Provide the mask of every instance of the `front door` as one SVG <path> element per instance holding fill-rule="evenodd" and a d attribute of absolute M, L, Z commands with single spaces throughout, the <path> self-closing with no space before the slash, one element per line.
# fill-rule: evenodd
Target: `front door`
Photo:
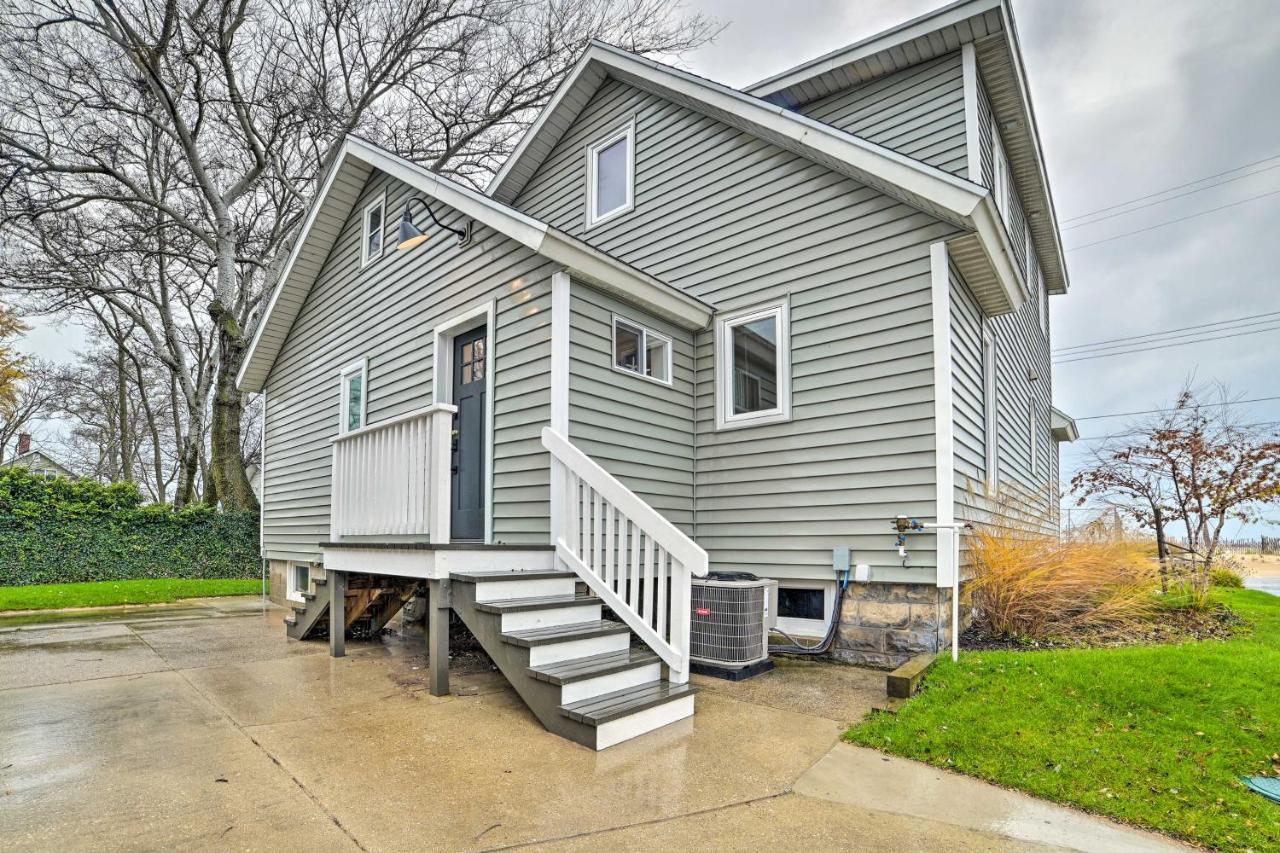
<path fill-rule="evenodd" d="M 483 540 L 485 521 L 486 386 L 488 353 L 486 349 L 486 326 L 457 335 L 453 343 L 452 403 L 458 408 L 454 418 L 452 440 L 452 507 L 451 538 L 455 540 Z"/>

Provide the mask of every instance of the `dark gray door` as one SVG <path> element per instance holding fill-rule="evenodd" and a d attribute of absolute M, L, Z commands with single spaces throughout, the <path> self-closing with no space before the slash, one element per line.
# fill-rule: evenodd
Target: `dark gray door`
<path fill-rule="evenodd" d="M 452 448 L 452 513 L 451 538 L 458 540 L 482 540 L 484 536 L 485 508 L 486 383 L 488 354 L 486 350 L 486 327 L 459 334 L 454 340 L 452 401 L 458 410 L 454 417 Z"/>

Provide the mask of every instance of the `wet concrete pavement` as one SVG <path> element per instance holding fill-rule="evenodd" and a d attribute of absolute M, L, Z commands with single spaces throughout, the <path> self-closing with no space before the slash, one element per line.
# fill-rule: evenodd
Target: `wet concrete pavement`
<path fill-rule="evenodd" d="M 546 733 L 499 676 L 485 671 L 454 674 L 455 696 L 430 697 L 420 643 L 394 639 L 349 645 L 349 657 L 331 660 L 324 644 L 287 641 L 278 608 L 262 609 L 256 599 L 222 599 L 42 622 L 0 623 L 0 849 L 77 851 L 182 849 L 461 850 L 531 845 L 540 850 L 632 850 L 660 845 L 673 850 L 954 850 L 1101 849 L 1099 841 L 1162 846 L 1163 841 L 912 763 L 894 760 L 837 742 L 846 724 L 883 700 L 883 675 L 848 667 L 794 663 L 741 685 L 704 680 L 695 718 L 598 754 Z M 976 798 L 985 805 L 977 817 L 962 807 Z"/>

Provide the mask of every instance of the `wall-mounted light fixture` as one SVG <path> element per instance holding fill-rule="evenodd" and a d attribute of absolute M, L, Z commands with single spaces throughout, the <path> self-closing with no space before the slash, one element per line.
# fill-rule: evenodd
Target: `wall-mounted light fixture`
<path fill-rule="evenodd" d="M 425 233 L 412 223 L 411 205 L 415 202 L 419 203 L 426 211 L 434 224 L 438 227 L 449 231 L 457 235 L 459 245 L 464 245 L 469 242 L 471 234 L 471 221 L 467 219 L 462 229 L 455 228 L 444 224 L 436 217 L 427 201 L 420 197 L 414 196 L 406 203 L 403 215 L 399 225 L 399 232 L 397 250 L 405 250 L 413 248 L 429 239 L 429 234 Z"/>

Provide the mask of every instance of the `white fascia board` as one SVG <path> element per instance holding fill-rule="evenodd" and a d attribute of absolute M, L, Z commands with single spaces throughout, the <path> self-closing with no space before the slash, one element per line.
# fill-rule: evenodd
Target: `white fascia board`
<path fill-rule="evenodd" d="M 909 42 L 945 27 L 953 25 L 1002 5 L 1002 0 L 961 0 L 950 5 L 910 20 L 902 24 L 779 73 L 745 88 L 747 94 L 761 98 L 765 98 L 791 86 L 902 44 Z"/>
<path fill-rule="evenodd" d="M 962 218 L 970 214 L 985 192 L 979 185 L 780 106 L 766 102 L 728 87 L 596 41 L 587 53 L 611 69 L 640 78 L 651 84 L 735 117 L 748 124 L 794 142 L 798 146 L 838 160 L 859 171 L 902 189 L 906 194 L 916 196 Z"/>
<path fill-rule="evenodd" d="M 714 312 L 713 306 L 637 270 L 623 269 L 616 260 L 583 242 L 552 228 L 548 231 L 539 251 L 543 256 L 563 264 L 585 281 L 626 301 L 645 309 L 686 329 L 697 330 L 708 328 Z"/>
<path fill-rule="evenodd" d="M 1006 227 L 991 194 L 987 193 L 972 213 L 971 224 L 978 236 L 1008 300 L 1010 312 L 1017 311 L 1028 299 L 1028 290 L 1025 280 L 1016 260 Z"/>
<path fill-rule="evenodd" d="M 1051 407 L 1050 417 L 1051 423 L 1051 431 L 1055 440 L 1060 443 L 1065 442 L 1073 442 L 1079 439 L 1079 433 L 1077 425 L 1073 418 L 1055 407 Z"/>

